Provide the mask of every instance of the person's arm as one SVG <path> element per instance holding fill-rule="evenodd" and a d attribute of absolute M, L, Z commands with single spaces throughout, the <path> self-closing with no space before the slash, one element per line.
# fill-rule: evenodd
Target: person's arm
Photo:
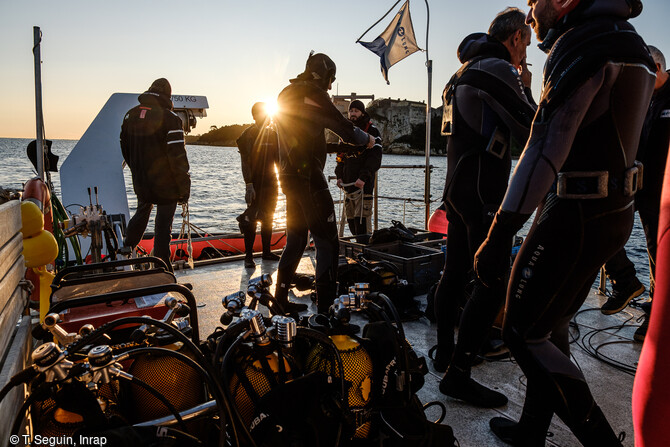
<path fill-rule="evenodd" d="M 241 161 L 241 167 L 243 178 L 246 184 L 252 183 L 251 164 L 250 157 L 252 150 L 253 142 L 254 138 L 249 138 L 248 132 L 250 128 L 247 128 L 236 141 L 240 155 Z"/>
<path fill-rule="evenodd" d="M 530 127 L 536 112 L 536 107 L 530 103 L 526 95 L 521 77 L 517 70 L 509 63 L 501 59 L 490 58 L 478 62 L 463 75 L 456 91 L 456 103 L 461 114 L 469 125 L 475 129 L 479 129 L 481 125 L 477 120 L 482 119 L 481 102 L 485 103 L 493 112 L 497 118 L 510 131 L 510 136 L 523 146 L 528 139 Z"/>
<path fill-rule="evenodd" d="M 373 181 L 375 173 L 378 171 L 381 165 L 382 155 L 381 136 L 379 130 L 375 127 L 371 125 L 368 130 L 370 135 L 375 136 L 375 145 L 371 148 L 364 151 L 361 156 L 364 158 L 364 162 L 358 176 L 359 179 L 366 183 Z"/>
<path fill-rule="evenodd" d="M 329 129 L 339 136 L 345 144 L 357 146 L 367 146 L 371 147 L 374 143 L 370 135 L 354 125 L 351 121 L 344 117 L 331 101 L 326 92 L 322 94 L 310 96 L 305 98 L 307 104 L 318 108 L 318 112 L 324 127 Z"/>
<path fill-rule="evenodd" d="M 170 120 L 167 128 L 166 151 L 172 172 L 172 176 L 179 192 L 179 201 L 183 202 L 188 200 L 190 196 L 190 181 L 189 170 L 190 168 L 185 148 L 184 133 L 181 120 L 174 112 L 169 111 Z"/>

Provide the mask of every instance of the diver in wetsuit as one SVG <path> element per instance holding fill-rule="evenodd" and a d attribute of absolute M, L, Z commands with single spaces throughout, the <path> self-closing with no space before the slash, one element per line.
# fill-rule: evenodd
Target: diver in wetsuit
<path fill-rule="evenodd" d="M 373 194 L 375 183 L 375 176 L 381 165 L 382 155 L 381 136 L 379 130 L 373 125 L 362 101 L 354 99 L 349 106 L 349 118 L 354 124 L 375 137 L 378 141 L 373 148 L 369 149 L 364 147 L 359 151 L 350 154 L 344 153 L 338 153 L 335 171 L 338 187 L 343 189 L 346 194 L 344 208 L 347 221 L 351 234 L 355 236 L 373 233 L 371 223 Z M 355 240 L 360 243 L 368 243 L 369 236 L 361 236 Z"/>
<path fill-rule="evenodd" d="M 529 98 L 530 75 L 525 66 L 526 48 L 530 42 L 531 30 L 525 23 L 525 14 L 517 8 L 507 8 L 492 21 L 488 34 L 477 33 L 467 36 L 459 46 L 458 55 L 463 65 L 445 87 L 443 131 L 449 134 L 447 145 L 447 174 L 443 198 L 449 223 L 445 267 L 435 294 L 438 343 L 433 365 L 438 372 L 447 371 L 440 385 L 440 392 L 481 407 L 498 407 L 508 402 L 505 396 L 487 388 L 470 378 L 471 366 L 487 338 L 489 330 L 504 301 L 506 284 L 503 279 L 487 286 L 476 281 L 471 298 L 464 304 L 466 286 L 471 276 L 474 253 L 485 238 L 494 214 L 501 202 L 507 187 L 511 164 L 511 145 L 522 147 L 526 140 L 535 109 Z M 454 334 L 459 306 L 465 304 L 459 327 L 458 342 L 454 347 Z"/>
<path fill-rule="evenodd" d="M 670 142 L 670 74 L 667 70 L 664 54 L 656 47 L 648 46 L 656 66 L 656 79 L 653 96 L 644 122 L 637 158 L 644 165 L 643 186 L 635 195 L 635 207 L 638 212 L 646 238 L 646 242 L 649 265 L 649 299 L 653 300 L 655 285 L 655 270 L 661 194 L 666 163 Z M 617 283 L 627 284 L 627 273 L 631 274 L 635 283 L 640 284 L 635 275 L 635 269 L 623 248 L 615 257 L 609 260 L 605 266 L 608 274 L 613 281 L 613 294 L 600 310 L 606 314 L 616 313 L 626 307 L 635 294 L 624 295 L 622 299 L 617 300 L 618 296 L 616 288 Z M 644 341 L 648 324 L 651 305 L 651 301 L 642 305 L 645 312 L 644 321 L 634 334 L 635 341 Z"/>
<path fill-rule="evenodd" d="M 319 313 L 326 313 L 336 296 L 339 246 L 334 206 L 323 171 L 327 150 L 324 129 L 329 129 L 339 135 L 342 140 L 355 146 L 374 147 L 375 138 L 357 127 L 343 116 L 332 103 L 327 93 L 335 79 L 336 65 L 326 54 L 318 53 L 309 56 L 304 72 L 298 75 L 278 96 L 277 126 L 279 138 L 280 165 L 279 174 L 287 205 L 287 241 L 279 263 L 275 297 L 287 312 L 297 312 L 307 309 L 305 305 L 288 302 L 288 292 L 295 272 L 308 240 L 308 230 L 312 235 L 316 250 L 315 282 L 317 297 L 317 306 Z"/>
<path fill-rule="evenodd" d="M 268 127 L 267 115 L 264 103 L 260 102 L 252 105 L 252 113 L 255 123 L 244 131 L 237 141 L 240 154 L 243 177 L 246 185 L 245 200 L 249 206 L 244 213 L 237 218 L 241 230 L 244 235 L 245 251 L 245 268 L 252 268 L 256 265 L 253 260 L 253 248 L 256 231 L 256 223 L 259 219 L 261 223 L 262 260 L 279 260 L 279 256 L 271 252 L 272 223 L 278 195 L 278 185 L 275 165 L 278 161 L 278 145 L 276 132 Z"/>
<path fill-rule="evenodd" d="M 490 425 L 495 434 L 507 443 L 522 446 L 544 446 L 546 433 L 555 412 L 585 446 L 621 446 L 620 442 L 592 395 L 580 370 L 570 359 L 568 329 L 569 322 L 586 298 L 601 265 L 624 245 L 632 227 L 634 194 L 637 186 L 637 169 L 634 162 L 645 115 L 654 85 L 654 64 L 645 44 L 627 20 L 641 13 L 641 2 L 628 0 L 531 0 L 527 21 L 534 29 L 543 49 L 550 50 L 544 73 L 543 95 L 531 129 L 531 135 L 486 240 L 475 256 L 475 269 L 481 281 L 487 283 L 498 281 L 507 273 L 512 238 L 537 207 L 536 217 L 514 263 L 507 294 L 504 340 L 527 378 L 526 398 L 521 419 L 518 423 L 505 418 L 492 418 Z"/>

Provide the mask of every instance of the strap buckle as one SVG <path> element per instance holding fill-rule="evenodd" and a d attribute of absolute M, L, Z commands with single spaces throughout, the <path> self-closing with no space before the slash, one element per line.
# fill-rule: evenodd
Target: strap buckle
<path fill-rule="evenodd" d="M 575 171 L 573 172 L 559 172 L 557 178 L 557 197 L 564 199 L 596 199 L 608 197 L 608 191 L 609 171 Z"/>
<path fill-rule="evenodd" d="M 634 195 L 642 188 L 643 176 L 643 164 L 635 159 L 633 166 L 625 171 L 624 176 L 624 184 L 623 188 L 624 196 L 629 197 Z"/>

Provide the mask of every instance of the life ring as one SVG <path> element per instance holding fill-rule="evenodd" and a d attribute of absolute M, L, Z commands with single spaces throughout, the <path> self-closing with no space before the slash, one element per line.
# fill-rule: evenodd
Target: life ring
<path fill-rule="evenodd" d="M 34 204 L 41 212 L 43 216 L 43 226 L 40 230 L 44 230 L 53 234 L 53 221 L 50 192 L 48 187 L 44 181 L 39 178 L 35 177 L 26 182 L 22 196 L 22 201 Z M 30 296 L 30 306 L 33 308 L 40 308 L 41 295 L 48 291 L 50 284 L 49 277 L 43 273 L 36 273 L 33 268 L 28 268 L 26 272 L 25 278 L 33 283 L 34 287 L 33 291 Z M 26 222 L 27 225 L 34 225 L 34 209 L 28 209 L 27 212 L 33 216 L 28 218 L 30 223 Z M 53 256 L 45 265 L 53 265 L 58 252 L 57 249 Z M 48 280 L 48 284 L 40 284 Z M 47 272 L 45 267 L 44 272 Z"/>

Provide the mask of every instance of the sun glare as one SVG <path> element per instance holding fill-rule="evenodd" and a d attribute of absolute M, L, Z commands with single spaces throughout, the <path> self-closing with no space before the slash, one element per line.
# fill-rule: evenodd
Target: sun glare
<path fill-rule="evenodd" d="M 278 106 L 277 102 L 275 98 L 269 98 L 264 101 L 265 102 L 265 106 L 266 112 L 268 116 L 273 117 L 278 111 Z"/>

